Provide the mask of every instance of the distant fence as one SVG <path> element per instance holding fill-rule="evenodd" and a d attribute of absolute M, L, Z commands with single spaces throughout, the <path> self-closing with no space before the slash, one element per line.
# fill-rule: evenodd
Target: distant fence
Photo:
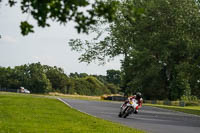
<path fill-rule="evenodd" d="M 20 91 L 20 89 L 10 89 L 4 88 L 0 88 L 0 91 L 9 92 L 15 92 L 19 93 Z"/>
<path fill-rule="evenodd" d="M 144 103 L 155 104 L 163 105 L 176 106 L 182 106 L 180 107 L 189 106 L 200 106 L 200 101 L 171 101 L 167 100 L 163 101 L 159 100 L 144 100 Z"/>
<path fill-rule="evenodd" d="M 170 105 L 175 106 L 179 106 L 183 107 L 187 104 L 183 101 L 171 101 L 165 100 L 167 101 L 153 100 L 144 100 L 144 103 L 155 104 L 163 105 L 167 105 L 172 106 Z"/>
<path fill-rule="evenodd" d="M 155 104 L 163 105 L 176 106 L 182 106 L 180 107 L 189 106 L 196 106 L 200 105 L 200 102 L 196 101 L 198 102 L 192 101 L 171 101 L 167 100 L 163 101 L 159 100 L 144 100 L 144 103 Z M 119 96 L 102 96 L 101 99 L 104 100 L 120 101 L 124 101 L 128 98 L 127 97 Z"/>

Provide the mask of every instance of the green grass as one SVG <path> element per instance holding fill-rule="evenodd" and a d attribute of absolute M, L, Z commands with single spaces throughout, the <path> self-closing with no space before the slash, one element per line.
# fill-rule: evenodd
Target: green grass
<path fill-rule="evenodd" d="M 117 123 L 112 123 L 112 122 L 97 118 L 79 112 L 75 110 L 70 108 L 63 103 L 55 99 L 51 98 L 40 97 L 33 95 L 27 95 L 7 93 L 0 93 L 0 133 L 141 133 L 144 131 L 141 131 L 123 126 Z"/>
<path fill-rule="evenodd" d="M 176 111 L 183 112 L 185 113 L 199 115 L 200 117 L 200 106 L 188 106 L 184 107 L 172 106 L 163 105 L 151 104 L 144 104 L 144 105 L 157 107 L 162 108 L 163 108 Z"/>

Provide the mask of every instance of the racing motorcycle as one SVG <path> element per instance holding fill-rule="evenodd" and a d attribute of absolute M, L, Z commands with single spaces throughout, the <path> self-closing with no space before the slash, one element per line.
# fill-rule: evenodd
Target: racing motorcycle
<path fill-rule="evenodd" d="M 138 103 L 136 99 L 131 99 L 133 100 L 129 100 L 129 102 L 124 106 L 122 105 L 118 116 L 121 117 L 125 118 L 129 115 L 135 112 L 136 110 L 137 105 L 138 107 Z"/>

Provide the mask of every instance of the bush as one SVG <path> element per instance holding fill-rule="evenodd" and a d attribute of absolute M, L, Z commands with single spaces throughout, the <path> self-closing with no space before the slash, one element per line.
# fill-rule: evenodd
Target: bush
<path fill-rule="evenodd" d="M 76 79 L 75 82 L 75 87 L 74 88 L 76 93 L 80 95 L 92 95 L 91 92 L 89 83 L 83 79 Z"/>
<path fill-rule="evenodd" d="M 195 96 L 191 95 L 192 96 L 187 96 L 183 95 L 181 98 L 182 101 L 193 101 L 197 102 L 198 100 L 199 99 Z"/>
<path fill-rule="evenodd" d="M 108 91 L 109 89 L 112 94 L 117 94 L 119 89 L 120 88 L 115 85 L 110 83 L 108 84 L 106 84 L 106 86 L 108 89 Z"/>
<path fill-rule="evenodd" d="M 200 104 L 197 102 L 187 102 L 186 101 L 185 106 L 199 106 Z"/>

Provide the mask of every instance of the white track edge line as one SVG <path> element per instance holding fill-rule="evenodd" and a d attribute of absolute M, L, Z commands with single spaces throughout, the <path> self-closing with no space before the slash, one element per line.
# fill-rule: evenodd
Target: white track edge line
<path fill-rule="evenodd" d="M 58 98 L 56 99 L 62 102 L 71 108 L 74 108 L 72 106 L 60 98 Z"/>

